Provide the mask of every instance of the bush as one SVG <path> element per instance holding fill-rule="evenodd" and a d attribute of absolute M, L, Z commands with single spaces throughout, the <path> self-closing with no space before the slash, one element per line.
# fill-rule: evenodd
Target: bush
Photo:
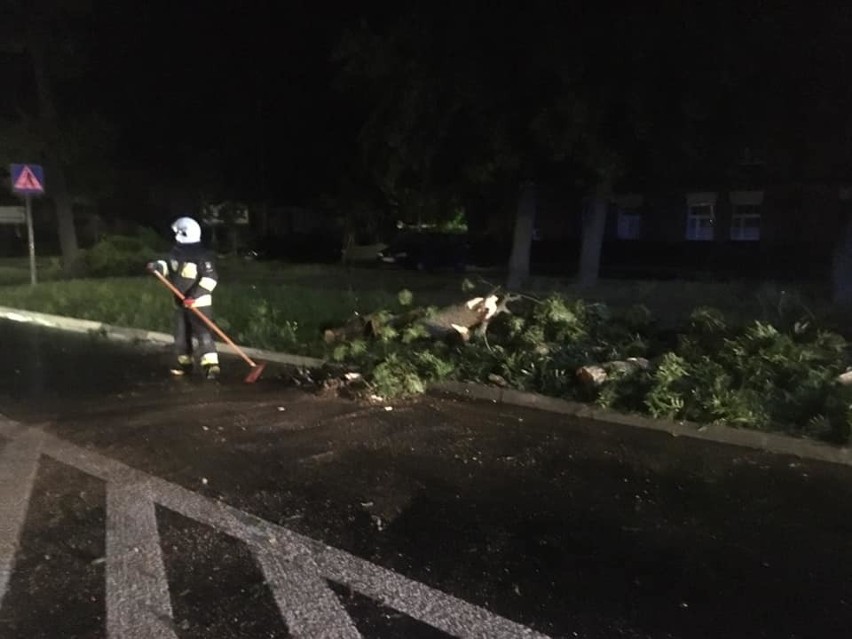
<path fill-rule="evenodd" d="M 112 277 L 132 275 L 137 275 L 143 273 L 145 264 L 163 253 L 162 242 L 151 232 L 143 232 L 138 236 L 130 236 L 118 235 L 107 236 L 85 252 L 84 261 L 87 274 L 96 277 Z"/>

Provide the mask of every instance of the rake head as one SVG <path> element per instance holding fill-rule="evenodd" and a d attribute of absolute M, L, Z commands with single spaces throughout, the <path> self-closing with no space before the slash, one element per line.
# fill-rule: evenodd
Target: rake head
<path fill-rule="evenodd" d="M 257 363 L 252 366 L 250 371 L 244 380 L 245 383 L 250 384 L 255 383 L 259 379 L 263 372 L 266 366 L 266 363 Z"/>

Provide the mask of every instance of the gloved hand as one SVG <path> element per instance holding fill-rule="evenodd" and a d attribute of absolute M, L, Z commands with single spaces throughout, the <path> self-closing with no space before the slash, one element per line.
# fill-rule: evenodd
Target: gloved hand
<path fill-rule="evenodd" d="M 145 267 L 147 271 L 152 272 L 156 271 L 157 270 L 157 266 L 155 262 L 148 262 Z"/>
<path fill-rule="evenodd" d="M 190 297 L 185 297 L 182 302 L 184 307 L 188 308 L 192 308 L 193 307 L 195 303 L 195 299 Z"/>

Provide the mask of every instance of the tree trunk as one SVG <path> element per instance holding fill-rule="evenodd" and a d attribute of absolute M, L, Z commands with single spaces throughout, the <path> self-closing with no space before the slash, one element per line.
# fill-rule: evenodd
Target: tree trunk
<path fill-rule="evenodd" d="M 341 263 L 347 266 L 351 264 L 353 252 L 356 246 L 356 235 L 355 231 L 351 229 L 347 229 L 343 236 L 341 255 Z"/>
<path fill-rule="evenodd" d="M 268 238 L 269 232 L 269 210 L 268 203 L 265 198 L 258 212 L 258 222 L 256 226 L 256 233 L 264 244 Z"/>
<path fill-rule="evenodd" d="M 240 243 L 239 234 L 239 227 L 233 220 L 227 227 L 229 239 L 229 246 L 231 255 L 235 257 L 239 254 Z"/>
<path fill-rule="evenodd" d="M 42 43 L 38 35 L 31 35 L 29 39 L 29 49 L 37 91 L 41 124 L 45 138 L 45 162 L 47 190 L 54 203 L 57 220 L 59 238 L 63 261 L 63 270 L 66 275 L 74 275 L 78 273 L 79 250 L 74 220 L 72 200 L 68 190 L 64 170 L 61 164 L 58 146 L 60 138 L 58 117 L 48 75 L 47 64 Z"/>
<path fill-rule="evenodd" d="M 341 254 L 341 264 L 348 266 L 351 261 L 352 252 L 356 244 L 356 226 L 353 214 L 350 209 L 345 215 L 344 219 Z"/>
<path fill-rule="evenodd" d="M 530 254 L 536 214 L 536 186 L 532 183 L 525 183 L 521 188 L 516 216 L 511 257 L 509 263 L 509 273 L 506 287 L 511 290 L 517 290 L 525 284 L 530 274 Z"/>
<path fill-rule="evenodd" d="M 63 273 L 68 276 L 78 275 L 80 271 L 80 256 L 74 217 L 72 200 L 66 186 L 64 170 L 58 162 L 51 159 L 46 163 L 47 177 L 46 175 L 47 187 L 52 195 L 57 219 L 59 240 L 62 257 L 62 263 Z"/>
<path fill-rule="evenodd" d="M 582 227 L 582 238 L 578 276 L 579 285 L 583 288 L 590 288 L 596 285 L 599 277 L 601 253 L 608 209 L 608 199 L 600 194 L 597 194 L 583 212 Z"/>
<path fill-rule="evenodd" d="M 847 214 L 834 251 L 832 269 L 833 300 L 835 304 L 845 306 L 852 306 L 852 218 Z"/>

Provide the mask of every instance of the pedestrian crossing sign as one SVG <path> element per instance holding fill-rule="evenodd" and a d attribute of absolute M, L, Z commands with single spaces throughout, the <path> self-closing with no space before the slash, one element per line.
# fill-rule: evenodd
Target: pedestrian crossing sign
<path fill-rule="evenodd" d="M 44 183 L 44 174 L 41 166 L 32 164 L 13 164 L 11 167 L 11 177 L 12 189 L 15 193 L 23 195 L 40 195 L 45 192 Z"/>

